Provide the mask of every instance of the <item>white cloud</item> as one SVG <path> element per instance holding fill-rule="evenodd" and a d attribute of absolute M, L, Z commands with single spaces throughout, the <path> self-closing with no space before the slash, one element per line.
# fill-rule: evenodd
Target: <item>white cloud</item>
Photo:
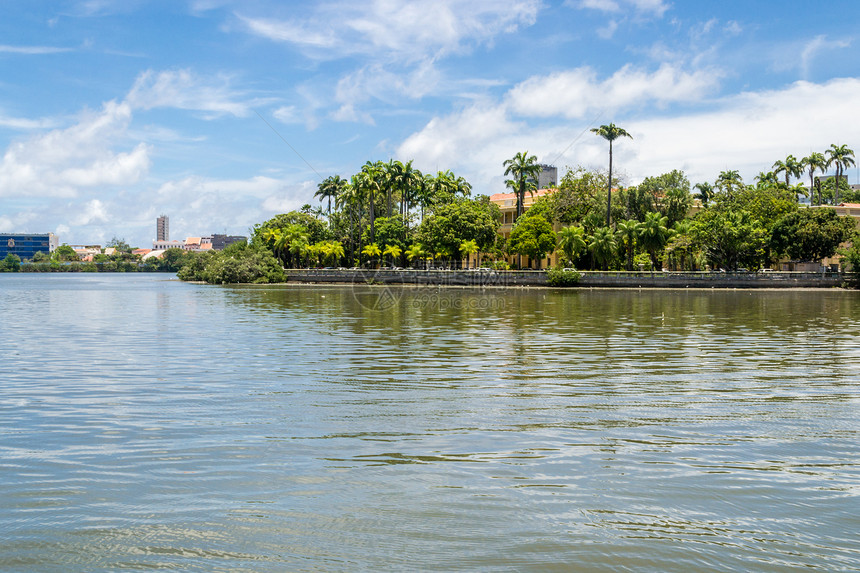
<path fill-rule="evenodd" d="M 608 22 L 606 26 L 597 30 L 597 35 L 603 39 L 609 39 L 613 36 L 616 31 L 618 27 L 618 22 L 613 19 Z"/>
<path fill-rule="evenodd" d="M 811 66 L 814 60 L 820 52 L 830 50 L 846 48 L 850 46 L 851 42 L 846 40 L 827 40 L 825 35 L 820 35 L 807 42 L 803 47 L 800 55 L 799 66 L 801 73 L 804 78 L 808 78 Z"/>
<path fill-rule="evenodd" d="M 569 0 L 565 3 L 583 9 L 589 9 L 603 12 L 614 13 L 619 13 L 628 10 L 632 10 L 641 14 L 648 14 L 661 17 L 670 6 L 663 0 L 579 0 L 576 2 Z"/>
<path fill-rule="evenodd" d="M 0 196 L 19 196 L 74 197 L 82 187 L 129 184 L 139 181 L 147 172 L 150 165 L 148 146 L 141 143 L 129 151 L 117 152 L 110 147 L 125 134 L 131 117 L 131 108 L 125 103 L 107 102 L 99 113 L 90 112 L 84 113 L 77 124 L 65 129 L 56 129 L 29 139 L 12 143 L 7 149 L 0 163 Z"/>
<path fill-rule="evenodd" d="M 83 204 L 78 213 L 74 215 L 71 224 L 75 226 L 86 226 L 95 223 L 106 223 L 111 220 L 105 206 L 101 200 L 93 199 Z"/>
<path fill-rule="evenodd" d="M 693 102 L 698 101 L 717 86 L 720 77 L 715 71 L 703 71 L 687 72 L 666 63 L 652 73 L 627 64 L 606 80 L 600 81 L 595 71 L 587 66 L 546 76 L 533 77 L 515 86 L 507 95 L 508 104 L 513 111 L 526 116 L 547 117 L 558 116 L 570 119 L 582 118 L 600 111 L 610 112 L 653 104 L 662 105 L 679 102 Z"/>
<path fill-rule="evenodd" d="M 498 34 L 512 32 L 522 26 L 529 26 L 534 23 L 541 4 L 539 0 L 514 0 L 502 3 L 492 0 L 436 0 L 432 7 L 432 16 L 428 16 L 428 4 L 407 0 L 374 0 L 366 3 L 343 1 L 316 4 L 308 17 L 283 20 L 236 15 L 250 33 L 275 41 L 293 44 L 311 57 L 328 59 L 360 54 L 387 61 L 417 61 L 467 49 L 472 46 L 488 42 Z"/>
<path fill-rule="evenodd" d="M 57 123 L 53 120 L 43 119 L 34 120 L 25 118 L 17 118 L 0 115 L 0 127 L 9 128 L 19 130 L 29 130 L 42 129 L 54 127 Z"/>
<path fill-rule="evenodd" d="M 62 53 L 72 51 L 72 48 L 65 48 L 46 46 L 22 46 L 0 45 L 0 53 L 8 53 L 26 55 L 38 55 Z"/>
<path fill-rule="evenodd" d="M 126 100 L 134 109 L 173 108 L 206 112 L 209 118 L 227 115 L 246 117 L 250 112 L 252 101 L 240 101 L 246 94 L 231 88 L 231 78 L 224 76 L 217 76 L 211 80 L 197 77 L 188 70 L 165 71 L 157 74 L 150 70 L 139 75 L 128 95 Z"/>
<path fill-rule="evenodd" d="M 746 180 L 789 154 L 802 157 L 813 151 L 824 151 L 831 143 L 860 142 L 860 126 L 845 120 L 854 114 L 854 95 L 860 91 L 860 78 L 833 80 L 825 84 L 798 82 L 779 90 L 744 93 L 718 100 L 714 111 L 681 113 L 639 120 L 629 114 L 601 119 L 600 124 L 612 121 L 625 128 L 634 137 L 615 147 L 616 168 L 629 174 L 629 183 L 636 183 L 644 177 L 682 168 L 693 181 L 713 181 L 721 170 L 738 169 Z M 515 119 L 516 109 L 499 103 L 484 102 L 445 117 L 434 118 L 423 129 L 407 138 L 397 150 L 400 159 L 414 159 L 419 168 L 432 170 L 434 165 L 442 165 L 468 177 L 477 194 L 503 191 L 502 161 L 524 149 L 536 155 L 540 161 L 555 162 L 559 167 L 581 165 L 602 169 L 606 160 L 605 142 L 588 132 L 591 125 L 582 120 L 570 123 L 561 105 L 551 118 L 526 123 Z"/>

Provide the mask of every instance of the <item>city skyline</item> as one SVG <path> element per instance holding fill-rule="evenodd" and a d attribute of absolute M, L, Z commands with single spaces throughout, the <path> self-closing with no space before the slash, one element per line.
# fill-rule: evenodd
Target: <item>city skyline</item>
<path fill-rule="evenodd" d="M 615 147 L 615 167 L 629 185 L 673 169 L 683 169 L 693 183 L 713 180 L 721 170 L 738 169 L 746 181 L 789 154 L 801 157 L 835 143 L 860 147 L 860 127 L 852 120 L 860 79 L 856 32 L 860 10 L 853 2 L 834 1 L 824 10 L 800 1 L 705 5 L 658 0 L 476 1 L 446 0 L 432 4 L 393 0 L 368 3 L 202 0 L 168 3 L 142 1 L 84 0 L 4 5 L 0 50 L 0 228 L 2 232 L 54 232 L 65 243 L 105 243 L 115 236 L 142 248 L 155 239 L 153 222 L 163 212 L 171 216 L 171 234 L 179 237 L 207 231 L 246 236 L 251 225 L 310 202 L 320 180 L 334 173 L 349 178 L 367 160 L 408 159 L 425 172 L 450 169 L 472 182 L 474 194 L 504 192 L 503 161 L 524 150 L 559 169 L 559 179 L 569 165 L 606 169 L 606 143 L 587 130 L 613 121 L 634 136 Z M 849 183 L 858 183 L 858 170 L 850 169 Z"/>

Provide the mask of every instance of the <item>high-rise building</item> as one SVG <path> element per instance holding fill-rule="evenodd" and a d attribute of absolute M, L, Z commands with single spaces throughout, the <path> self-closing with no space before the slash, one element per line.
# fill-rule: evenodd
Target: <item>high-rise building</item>
<path fill-rule="evenodd" d="M 534 183 L 536 185 L 536 189 L 544 189 L 557 187 L 557 167 L 546 164 L 538 164 L 540 171 L 536 180 L 532 177 L 528 177 L 527 181 Z"/>
<path fill-rule="evenodd" d="M 537 185 L 538 189 L 544 189 L 558 186 L 557 185 L 557 168 L 554 166 L 546 164 L 540 164 L 541 171 L 538 177 Z"/>
<path fill-rule="evenodd" d="M 157 218 L 157 228 L 156 241 L 169 241 L 169 217 L 165 215 L 161 215 L 161 216 Z"/>

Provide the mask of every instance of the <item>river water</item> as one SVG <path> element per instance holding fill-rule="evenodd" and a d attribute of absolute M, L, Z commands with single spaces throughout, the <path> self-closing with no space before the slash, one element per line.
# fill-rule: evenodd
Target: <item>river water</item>
<path fill-rule="evenodd" d="M 165 275 L 0 275 L 0 571 L 182 570 L 189 571 L 858 571 L 860 562 L 860 292 L 780 291 L 492 290 L 365 286 L 211 286 L 181 283 Z"/>

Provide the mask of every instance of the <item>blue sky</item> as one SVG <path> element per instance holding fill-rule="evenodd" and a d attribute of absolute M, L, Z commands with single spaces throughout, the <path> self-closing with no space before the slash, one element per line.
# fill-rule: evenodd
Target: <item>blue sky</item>
<path fill-rule="evenodd" d="M 0 232 L 56 232 L 65 243 L 105 243 L 116 235 L 139 247 L 151 244 L 158 214 L 170 215 L 172 239 L 216 233 L 245 234 L 253 224 L 311 201 L 319 180 L 335 173 L 348 178 L 367 160 L 410 159 L 424 172 L 449 169 L 471 181 L 475 193 L 504 192 L 502 161 L 524 149 L 559 167 L 606 168 L 607 145 L 587 129 L 613 121 L 634 136 L 616 146 L 616 165 L 628 185 L 673 169 L 683 169 L 693 182 L 712 181 L 722 169 L 738 169 L 747 181 L 790 153 L 799 158 L 835 143 L 860 148 L 860 52 L 860 2 L 837 0 L 821 5 L 809 1 L 485 0 L 291 2 L 268 0 L 106 0 L 64 1 L 4 1 L 0 32 Z M 858 170 L 850 169 L 850 182 L 857 183 Z"/>

